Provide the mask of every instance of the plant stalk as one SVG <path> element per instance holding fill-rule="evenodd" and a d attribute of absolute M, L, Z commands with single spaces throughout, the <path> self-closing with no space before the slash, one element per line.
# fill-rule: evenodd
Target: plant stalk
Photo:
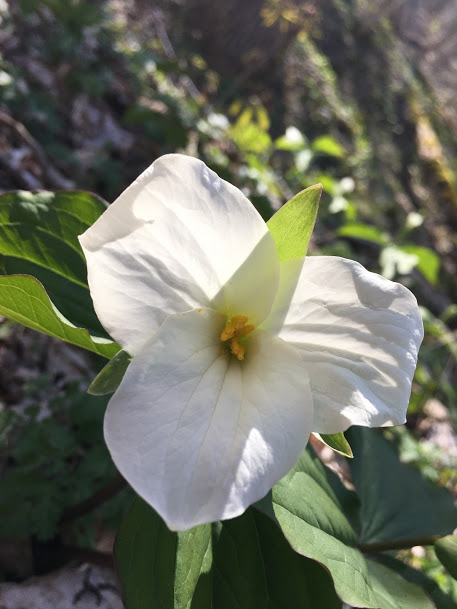
<path fill-rule="evenodd" d="M 358 544 L 358 548 L 362 553 L 367 554 L 377 553 L 394 550 L 407 549 L 417 546 L 426 546 L 433 545 L 442 536 L 438 535 L 432 535 L 430 536 L 426 536 L 402 539 L 398 540 L 365 544 Z"/>

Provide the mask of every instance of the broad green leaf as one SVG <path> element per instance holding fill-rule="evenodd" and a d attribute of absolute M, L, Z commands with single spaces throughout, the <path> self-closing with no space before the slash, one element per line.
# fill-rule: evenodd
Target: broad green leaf
<path fill-rule="evenodd" d="M 361 543 L 371 543 L 404 539 L 418 536 L 445 535 L 453 531 L 457 526 L 457 510 L 450 494 L 446 489 L 433 485 L 421 477 L 420 470 L 400 462 L 395 448 L 380 432 L 364 428 L 351 428 L 348 433 L 350 443 L 354 451 L 355 457 L 350 463 L 355 486 L 361 501 Z"/>
<path fill-rule="evenodd" d="M 316 185 L 303 190 L 282 206 L 267 223 L 267 225 L 275 241 L 277 248 L 280 260 L 305 257 L 309 242 L 314 226 L 317 214 L 318 206 L 322 191 L 322 185 Z"/>
<path fill-rule="evenodd" d="M 213 604 L 218 609 L 231 609 L 235 606 L 239 609 L 311 609 L 323 607 L 327 609 L 341 609 L 342 605 L 335 592 L 331 578 L 322 566 L 294 552 L 277 525 L 269 518 L 256 510 L 249 509 L 240 517 L 217 524 L 218 536 L 214 541 L 213 552 L 214 557 L 213 570 Z"/>
<path fill-rule="evenodd" d="M 434 604 L 419 586 L 406 580 L 396 572 L 381 564 L 372 560 L 367 560 L 368 570 L 379 606 L 383 609 L 435 609 Z"/>
<path fill-rule="evenodd" d="M 108 358 L 113 357 L 120 348 L 117 344 L 104 338 L 93 337 L 84 329 L 75 327 L 66 320 L 56 309 L 49 298 L 40 282 L 33 277 L 22 275 L 14 276 L 0 276 L 0 314 L 12 320 L 38 331 L 71 343 Z"/>
<path fill-rule="evenodd" d="M 331 448 L 336 452 L 352 459 L 353 453 L 351 448 L 343 433 L 329 434 L 323 434 L 313 433 L 318 438 L 325 444 Z"/>
<path fill-rule="evenodd" d="M 178 540 L 176 557 L 174 601 L 174 609 L 203 609 L 212 607 L 212 575 L 211 570 L 213 559 L 211 541 L 211 525 L 202 525 L 185 532 L 177 534 Z"/>
<path fill-rule="evenodd" d="M 22 274 L 36 277 L 44 286 L 51 300 L 62 314 L 78 327 L 83 327 L 95 335 L 108 338 L 95 313 L 87 284 L 86 262 L 78 241 L 78 235 L 82 234 L 105 211 L 107 204 L 93 194 L 78 191 L 53 193 L 45 191 L 34 193 L 20 191 L 13 193 L 8 193 L 0 196 L 0 273 L 4 275 Z"/>
<path fill-rule="evenodd" d="M 231 609 L 235 606 L 239 609 L 268 609 L 268 595 L 267 584 L 258 537 L 252 512 L 249 510 L 240 517 L 220 523 L 214 525 L 216 532 L 213 551 L 213 604 L 219 609 Z"/>
<path fill-rule="evenodd" d="M 141 499 L 137 497 L 130 511 L 122 521 L 117 534 L 114 552 L 117 570 L 122 583 L 124 600 L 127 609 L 212 609 L 210 568 L 212 564 L 211 525 L 203 525 L 182 533 L 171 532 L 154 510 Z"/>
<path fill-rule="evenodd" d="M 337 235 L 340 236 L 354 238 L 372 242 L 381 245 L 385 245 L 389 242 L 389 236 L 374 226 L 367 225 L 362 223 L 348 223 L 337 230 Z"/>
<path fill-rule="evenodd" d="M 320 461 L 305 451 L 293 470 L 274 487 L 270 495 L 256 504 L 256 507 L 278 522 L 286 538 L 296 552 L 317 561 L 326 567 L 332 576 L 336 593 L 344 602 L 353 607 L 384 609 L 433 609 L 425 594 L 418 589 L 411 590 L 407 584 L 403 586 L 401 580 L 395 580 L 391 591 L 387 585 L 384 571 L 380 570 L 357 549 L 358 536 L 343 512 L 340 504 L 327 479 L 330 474 L 326 473 Z M 399 605 L 394 593 L 401 592 L 401 602 Z"/>
<path fill-rule="evenodd" d="M 294 552 L 276 525 L 267 517 L 255 510 L 249 509 L 240 517 L 211 525 L 200 526 L 183 533 L 170 532 L 157 513 L 138 497 L 120 526 L 115 545 L 115 562 L 123 586 L 126 609 L 203 609 L 213 607 L 221 609 L 314 609 L 321 606 L 327 609 L 341 609 L 341 602 L 335 594 L 331 578 L 322 566 Z"/>
<path fill-rule="evenodd" d="M 329 474 L 317 458 L 305 451 L 294 469 L 273 488 L 270 495 L 240 517 L 208 526 L 197 527 L 185 533 L 171 533 L 151 507 L 138 498 L 121 525 L 115 547 L 115 559 L 124 590 L 126 609 L 203 609 L 213 607 L 220 609 L 278 609 L 313 608 L 339 609 L 342 601 L 353 607 L 373 609 L 432 609 L 433 605 L 421 588 L 409 583 L 395 572 L 363 555 L 357 548 L 357 534 L 346 518 L 328 480 Z M 333 580 L 333 586 L 321 564 L 327 569 Z"/>
<path fill-rule="evenodd" d="M 429 578 L 426 574 L 411 567 L 405 564 L 401 561 L 388 555 L 384 554 L 377 556 L 376 561 L 397 572 L 405 579 L 410 582 L 419 585 L 427 594 L 435 604 L 436 609 L 457 609 L 457 603 L 441 589 L 437 582 Z"/>
<path fill-rule="evenodd" d="M 357 548 L 357 535 L 343 513 L 336 496 L 327 481 L 325 472 L 321 463 L 305 451 L 295 467 L 289 474 L 273 487 L 271 495 L 256 504 L 259 509 L 278 522 L 285 536 L 295 551 L 304 556 L 317 561 L 329 570 L 333 580 L 336 592 L 343 601 L 354 607 L 377 608 L 376 597 L 370 582 L 366 559 Z"/>
<path fill-rule="evenodd" d="M 436 285 L 440 268 L 440 257 L 432 250 L 426 247 L 407 245 L 403 246 L 399 246 L 397 249 L 410 255 L 413 255 L 417 257 L 417 262 L 416 267 L 420 272 L 432 285 Z"/>
<path fill-rule="evenodd" d="M 318 563 L 306 558 L 295 552 L 285 538 L 280 529 L 271 519 L 259 512 L 252 510 L 258 535 L 270 600 L 269 609 L 313 609 L 317 608 L 334 609 L 341 609 L 342 604 L 335 592 L 332 580 L 327 571 Z"/>
<path fill-rule="evenodd" d="M 131 361 L 132 357 L 124 350 L 120 350 L 116 354 L 103 368 L 88 388 L 87 392 L 92 395 L 104 395 L 112 393 L 117 389 Z"/>
<path fill-rule="evenodd" d="M 333 137 L 329 136 L 320 136 L 313 141 L 311 147 L 314 152 L 320 152 L 332 156 L 338 157 L 340 158 L 344 156 L 344 150 L 340 144 Z"/>
<path fill-rule="evenodd" d="M 453 535 L 448 535 L 438 540 L 434 546 L 437 557 L 452 577 L 457 580 L 457 536 Z"/>

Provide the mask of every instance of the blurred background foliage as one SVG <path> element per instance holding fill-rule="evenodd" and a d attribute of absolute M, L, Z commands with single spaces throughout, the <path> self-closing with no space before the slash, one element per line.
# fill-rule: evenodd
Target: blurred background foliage
<path fill-rule="evenodd" d="M 325 189 L 309 254 L 339 255 L 358 260 L 370 269 L 411 287 L 422 306 L 426 334 L 415 379 L 407 427 L 388 432 L 404 460 L 418 466 L 426 477 L 457 495 L 456 459 L 457 389 L 457 105 L 457 0 L 449 0 L 235 0 L 0 0 L 0 190 L 87 189 L 111 201 L 160 154 L 178 151 L 200 157 L 220 175 L 243 190 L 265 219 L 298 191 L 320 181 Z M 85 396 L 87 368 L 77 380 L 58 380 L 37 358 L 24 377 L 17 373 L 23 331 L 5 323 L 1 327 L 0 417 L 1 469 L 0 534 L 52 540 L 66 506 L 85 499 L 115 474 L 101 439 L 102 400 Z M 69 535 L 75 544 L 94 538 L 95 522 L 114 525 L 123 500 L 121 495 L 101 513 L 78 520 Z M 403 555 L 429 572 L 457 598 L 457 592 L 429 552 Z M 46 413 L 32 401 L 37 382 L 54 390 L 46 395 Z M 94 358 L 89 367 L 95 371 L 102 364 Z M 21 511 L 12 507 L 20 492 Z"/>

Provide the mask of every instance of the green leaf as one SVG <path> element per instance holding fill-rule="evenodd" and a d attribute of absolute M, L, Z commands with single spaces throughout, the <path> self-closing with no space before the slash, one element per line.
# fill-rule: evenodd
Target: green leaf
<path fill-rule="evenodd" d="M 377 607 L 376 598 L 370 583 L 366 560 L 356 547 L 357 541 L 357 534 L 346 518 L 336 497 L 327 481 L 323 466 L 317 458 L 305 451 L 293 470 L 274 487 L 271 494 L 256 504 L 257 507 L 278 522 L 285 536 L 295 551 L 304 556 L 317 561 L 329 570 L 334 582 L 336 592 L 343 601 L 352 606 L 361 607 Z"/>
<path fill-rule="evenodd" d="M 215 524 L 216 537 L 214 545 L 214 559 L 213 576 L 214 580 L 213 597 L 214 606 L 220 609 L 231 609 L 235 607 L 242 609 L 268 609 L 268 598 L 267 583 L 264 570 L 257 532 L 254 523 L 254 518 L 251 511 L 247 511 L 240 517 L 220 523 Z"/>
<path fill-rule="evenodd" d="M 317 214 L 318 206 L 322 191 L 322 185 L 316 185 L 303 190 L 282 206 L 267 223 L 267 225 L 275 241 L 277 248 L 280 260 L 299 258 L 303 258 L 306 254 L 309 242 L 314 226 Z"/>
<path fill-rule="evenodd" d="M 0 314 L 12 320 L 38 331 L 71 343 L 108 358 L 113 357 L 120 349 L 119 345 L 104 338 L 93 337 L 85 329 L 77 328 L 68 322 L 56 309 L 49 298 L 40 282 L 33 277 L 21 275 L 14 276 L 0 276 Z"/>
<path fill-rule="evenodd" d="M 432 285 L 436 285 L 440 268 L 440 258 L 434 251 L 426 247 L 408 245 L 396 247 L 398 250 L 417 257 L 417 262 L 416 267 L 420 272 Z"/>
<path fill-rule="evenodd" d="M 320 136 L 313 141 L 311 147 L 314 152 L 320 152 L 332 156 L 342 158 L 345 154 L 343 147 L 333 137 L 329 136 Z"/>
<path fill-rule="evenodd" d="M 266 516 L 256 510 L 248 509 L 242 516 L 215 525 L 218 535 L 214 542 L 213 587 L 213 604 L 218 609 L 231 609 L 235 607 L 239 609 L 313 609 L 318 606 L 327 609 L 341 609 L 341 602 L 336 595 L 331 578 L 322 566 L 294 552 L 277 525 Z"/>
<path fill-rule="evenodd" d="M 435 542 L 434 546 L 437 557 L 452 577 L 457 580 L 457 536 L 452 535 L 448 535 Z"/>
<path fill-rule="evenodd" d="M 113 393 L 118 387 L 123 378 L 132 358 L 128 353 L 123 350 L 119 350 L 116 354 L 103 368 L 92 382 L 86 391 L 90 394 L 99 396 Z"/>
<path fill-rule="evenodd" d="M 453 531 L 457 526 L 457 512 L 450 494 L 446 489 L 434 485 L 423 479 L 418 469 L 400 462 L 394 446 L 377 431 L 364 428 L 351 428 L 348 433 L 350 442 L 356 456 L 350 463 L 355 486 L 361 501 L 361 543 L 370 543 L 399 540 L 418 536 L 445 535 Z"/>
<path fill-rule="evenodd" d="M 397 573 L 384 565 L 372 560 L 367 561 L 369 575 L 372 583 L 379 606 L 383 609 L 436 609 L 433 603 L 419 586 L 414 583 L 410 583 Z"/>
<path fill-rule="evenodd" d="M 325 444 L 331 448 L 336 452 L 350 458 L 353 458 L 353 453 L 351 448 L 343 433 L 329 434 L 323 434 L 313 433 L 318 438 Z"/>
<path fill-rule="evenodd" d="M 276 525 L 268 517 L 250 508 L 240 517 L 211 525 L 203 525 L 182 533 L 170 532 L 154 510 L 138 497 L 131 510 L 124 519 L 118 532 L 115 547 L 115 561 L 124 591 L 124 599 L 127 609 L 202 609 L 215 607 L 219 609 L 310 609 L 321 607 L 328 609 L 341 609 L 341 602 L 335 594 L 331 578 L 322 566 L 294 552 Z"/>
<path fill-rule="evenodd" d="M 384 245 L 388 243 L 389 239 L 387 235 L 374 226 L 367 225 L 362 223 L 348 223 L 337 230 L 337 235 L 340 236 L 354 238 L 372 242 L 380 245 Z"/>
<path fill-rule="evenodd" d="M 266 516 L 259 512 L 252 510 L 258 535 L 270 600 L 269 609 L 313 609 L 317 607 L 328 609 L 341 609 L 342 604 L 335 592 L 332 580 L 328 573 L 321 565 L 294 552 L 282 533 L 280 528 Z"/>
<path fill-rule="evenodd" d="M 357 548 L 358 535 L 346 518 L 328 479 L 338 480 L 327 471 L 316 457 L 306 450 L 293 470 L 273 488 L 269 495 L 238 518 L 193 529 L 184 533 L 171 533 L 151 507 L 138 498 L 120 528 L 115 548 L 115 559 L 123 586 L 127 609 L 148 609 L 158 607 L 165 609 L 203 609 L 215 606 L 219 609 L 287 609 L 324 607 L 328 609 L 339 609 L 342 601 L 354 607 L 377 609 L 432 609 L 433 605 L 420 587 L 412 584 L 392 570 L 364 556 Z M 333 580 L 333 586 L 322 565 L 327 569 Z"/>
<path fill-rule="evenodd" d="M 243 110 L 237 119 L 236 123 L 228 130 L 227 134 L 232 138 L 236 145 L 241 151 L 259 154 L 263 154 L 268 152 L 273 144 L 270 135 L 268 134 L 269 122 L 268 116 L 263 108 L 259 107 L 248 107 Z"/>
<path fill-rule="evenodd" d="M 78 241 L 78 235 L 82 234 L 106 209 L 107 205 L 104 201 L 92 194 L 78 191 L 53 193 L 44 191 L 35 193 L 21 191 L 0 195 L 0 273 L 4 275 L 22 274 L 36 277 L 44 286 L 51 300 L 63 315 L 78 327 L 84 327 L 94 334 L 108 338 L 95 313 L 87 284 L 87 274 L 85 258 Z"/>
<path fill-rule="evenodd" d="M 211 525 L 203 525 L 182 533 L 171 532 L 153 509 L 138 497 L 122 522 L 117 534 L 114 552 L 117 570 L 123 586 L 124 601 L 127 609 L 212 609 L 210 568 L 212 563 Z"/>
<path fill-rule="evenodd" d="M 376 561 L 399 573 L 403 578 L 412 583 L 419 585 L 427 594 L 431 598 L 435 605 L 436 609 L 457 609 L 457 603 L 441 589 L 437 582 L 429 578 L 426 574 L 411 567 L 399 560 L 391 556 L 385 555 L 377 555 Z"/>
<path fill-rule="evenodd" d="M 332 576 L 336 593 L 344 602 L 353 607 L 384 609 L 433 609 L 425 594 L 418 588 L 411 589 L 406 582 L 396 579 L 390 590 L 386 572 L 377 568 L 357 548 L 358 535 L 343 513 L 340 504 L 328 481 L 326 472 L 318 459 L 305 451 L 293 470 L 274 487 L 271 494 L 255 505 L 279 524 L 286 538 L 296 552 L 317 561 L 326 567 Z M 400 594 L 401 604 L 395 599 L 395 594 Z"/>

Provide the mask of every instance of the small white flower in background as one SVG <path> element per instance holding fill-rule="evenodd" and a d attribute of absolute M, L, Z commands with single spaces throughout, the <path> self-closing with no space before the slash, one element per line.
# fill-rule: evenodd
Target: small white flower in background
<path fill-rule="evenodd" d="M 408 230 L 412 230 L 422 225 L 424 221 L 424 218 L 420 213 L 416 212 L 409 212 L 406 218 L 405 225 L 405 226 Z"/>
<path fill-rule="evenodd" d="M 117 467 L 134 489 L 159 512 L 172 530 L 183 530 L 202 523 L 235 517 L 264 495 L 293 466 L 306 445 L 310 432 L 335 433 L 343 431 L 353 424 L 374 427 L 404 423 L 418 351 L 424 330 L 415 298 L 406 288 L 367 271 L 356 262 L 335 257 L 313 257 L 280 261 L 274 239 L 258 212 L 239 190 L 223 180 L 196 158 L 170 154 L 155 161 L 80 238 L 87 260 L 89 284 L 95 308 L 104 327 L 134 359 L 109 403 L 105 418 L 105 438 Z"/>
<path fill-rule="evenodd" d="M 297 128 L 293 126 L 287 127 L 285 132 L 284 139 L 286 141 L 291 145 L 298 147 L 302 147 L 306 145 L 306 141 L 303 135 Z"/>

